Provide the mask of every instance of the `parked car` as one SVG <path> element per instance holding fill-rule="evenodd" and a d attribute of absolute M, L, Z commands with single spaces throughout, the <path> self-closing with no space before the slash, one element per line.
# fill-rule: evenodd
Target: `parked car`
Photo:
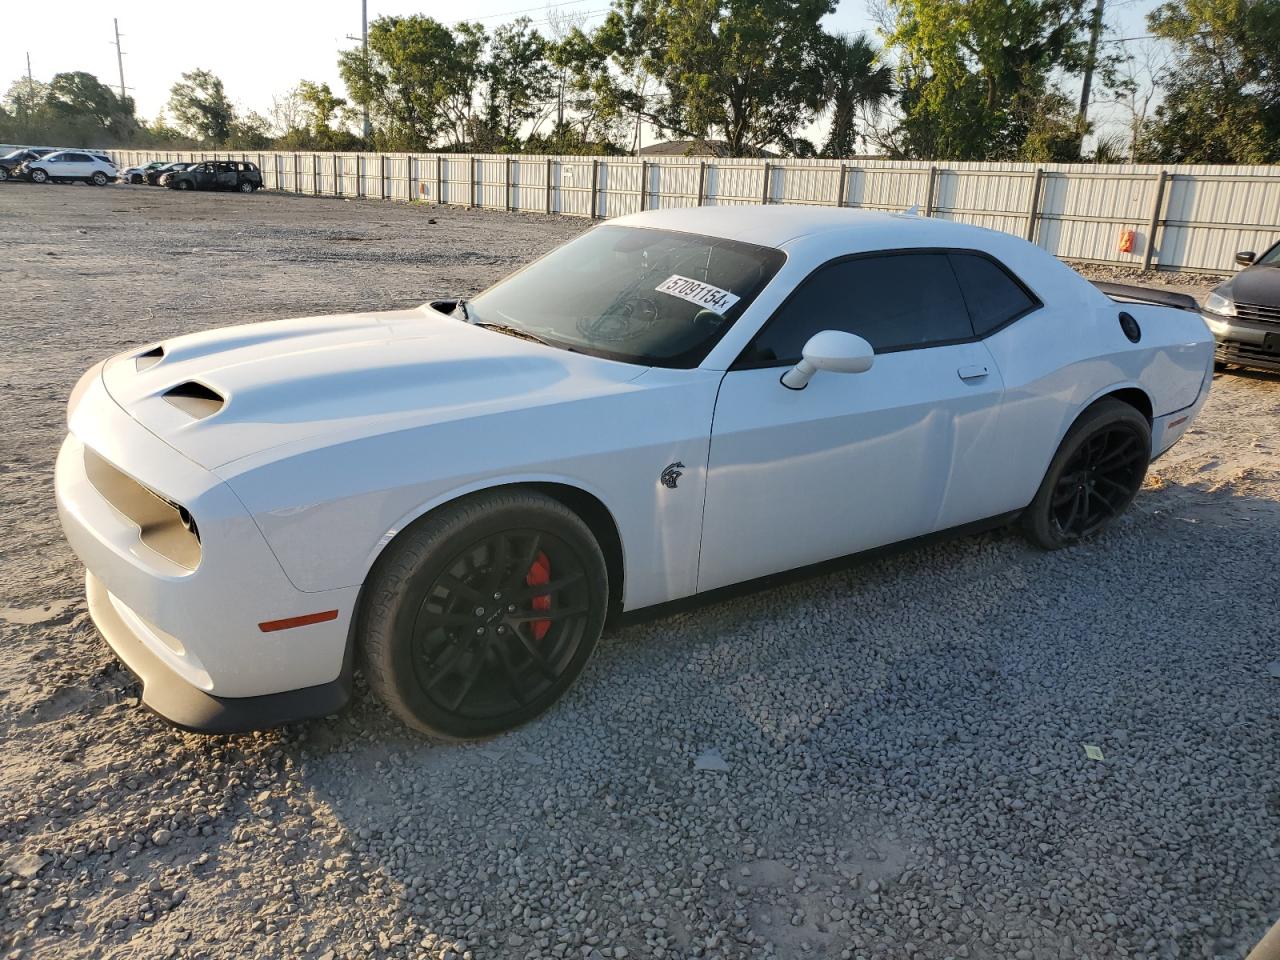
<path fill-rule="evenodd" d="M 1062 548 L 1103 532 L 1136 496 L 1150 461 L 1178 441 L 1202 407 L 1212 383 L 1213 340 L 1197 310 L 1113 300 L 1042 249 L 1010 235 L 940 220 L 830 208 L 729 206 L 647 211 L 596 227 L 475 297 L 394 311 L 258 323 L 177 337 L 120 354 L 89 370 L 74 389 L 54 486 L 65 535 L 86 566 L 89 610 L 108 642 L 143 682 L 143 702 L 181 726 L 219 732 L 330 714 L 347 700 L 356 661 L 376 693 L 412 728 L 455 739 L 486 736 L 533 718 L 565 693 L 595 647 L 606 617 L 915 538 L 1014 522 L 1041 548 Z"/>
<path fill-rule="evenodd" d="M 1220 365 L 1231 364 L 1280 372 L 1280 241 L 1259 256 L 1252 251 L 1237 252 L 1236 263 L 1245 268 L 1209 293 L 1204 305 L 1204 317 L 1216 340 L 1216 358 Z"/>
<path fill-rule="evenodd" d="M 251 162 L 233 161 L 208 161 L 195 164 L 169 177 L 165 185 L 172 189 L 187 190 L 236 190 L 246 193 L 251 193 L 262 187 L 262 178 L 258 167 Z"/>
<path fill-rule="evenodd" d="M 171 162 L 146 172 L 143 177 L 148 185 L 166 185 L 168 177 L 175 173 L 183 171 L 194 165 L 188 162 Z"/>
<path fill-rule="evenodd" d="M 42 155 L 30 149 L 17 149 L 0 158 L 0 181 L 7 180 L 16 176 L 20 167 L 27 162 L 38 158 Z"/>
<path fill-rule="evenodd" d="M 154 161 L 146 164 L 129 168 L 120 173 L 119 178 L 121 182 L 136 184 L 147 182 L 147 175 L 169 164 L 164 161 Z"/>
<path fill-rule="evenodd" d="M 38 159 L 28 161 L 19 169 L 25 177 L 35 183 L 79 181 L 101 186 L 115 179 L 117 171 L 113 161 L 99 154 L 69 150 L 51 153 Z"/>

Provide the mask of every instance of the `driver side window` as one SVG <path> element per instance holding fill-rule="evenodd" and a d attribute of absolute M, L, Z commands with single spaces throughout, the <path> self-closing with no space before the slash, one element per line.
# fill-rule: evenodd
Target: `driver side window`
<path fill-rule="evenodd" d="M 838 330 L 864 337 L 878 353 L 958 342 L 973 338 L 974 331 L 954 272 L 944 251 L 861 256 L 826 264 L 810 275 L 775 313 L 747 347 L 737 365 L 744 367 L 791 364 L 799 360 L 804 346 L 811 336 L 824 330 Z"/>

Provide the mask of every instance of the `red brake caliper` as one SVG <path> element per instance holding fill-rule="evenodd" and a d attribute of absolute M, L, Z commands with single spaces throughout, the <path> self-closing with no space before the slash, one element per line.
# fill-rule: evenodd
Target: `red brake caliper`
<path fill-rule="evenodd" d="M 531 587 L 549 583 L 551 578 L 551 572 L 549 559 L 544 552 L 539 551 L 526 577 L 526 584 Z M 530 623 L 535 640 L 541 641 L 549 630 L 551 626 L 551 620 L 535 620 Z M 539 611 L 548 611 L 551 607 L 551 596 L 549 595 L 537 596 L 532 599 L 532 609 Z"/>

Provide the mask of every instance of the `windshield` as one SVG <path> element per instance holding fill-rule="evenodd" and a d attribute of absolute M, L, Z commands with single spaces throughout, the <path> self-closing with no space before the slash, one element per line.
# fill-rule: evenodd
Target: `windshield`
<path fill-rule="evenodd" d="M 1262 254 L 1255 263 L 1258 265 L 1280 266 L 1280 242 Z"/>
<path fill-rule="evenodd" d="M 561 347 L 629 362 L 672 367 L 695 367 L 777 272 L 786 257 L 780 250 L 726 239 L 670 231 L 607 225 L 595 228 L 492 287 L 465 305 L 465 317 L 474 323 L 503 325 Z"/>

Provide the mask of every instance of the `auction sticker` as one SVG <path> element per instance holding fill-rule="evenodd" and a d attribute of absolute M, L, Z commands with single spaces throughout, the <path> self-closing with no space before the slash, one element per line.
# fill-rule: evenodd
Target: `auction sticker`
<path fill-rule="evenodd" d="M 666 293 L 710 310 L 723 316 L 740 298 L 729 291 L 679 275 L 673 275 L 655 288 L 656 292 Z"/>

